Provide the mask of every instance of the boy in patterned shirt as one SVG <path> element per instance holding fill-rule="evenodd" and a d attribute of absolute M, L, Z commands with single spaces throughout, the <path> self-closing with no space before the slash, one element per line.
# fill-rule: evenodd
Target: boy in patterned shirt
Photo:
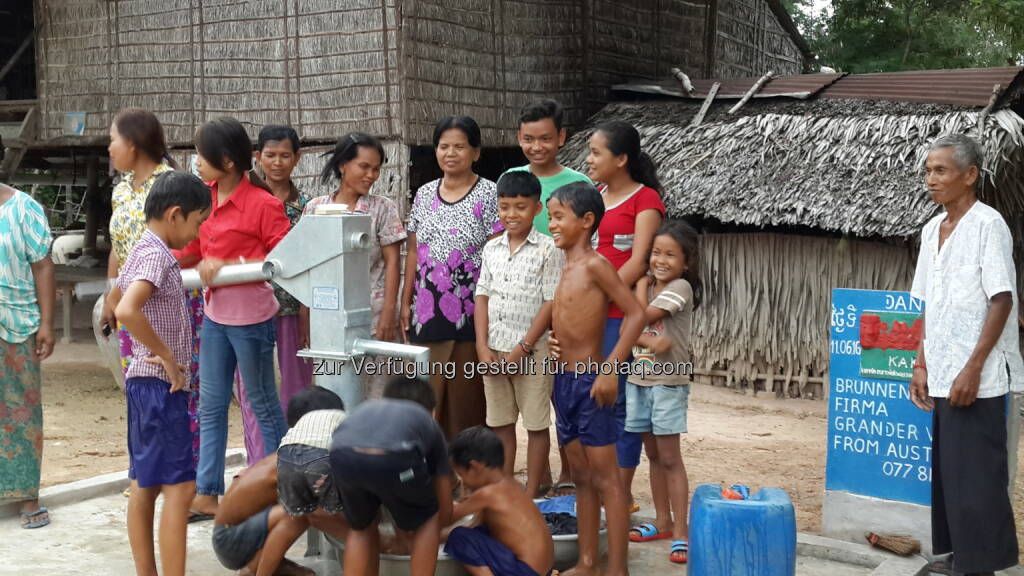
<path fill-rule="evenodd" d="M 542 496 L 545 491 L 540 489 L 541 476 L 546 470 L 550 447 L 549 437 L 552 376 L 543 370 L 543 360 L 547 355 L 547 331 L 551 321 L 552 302 L 563 262 L 562 252 L 556 248 L 551 237 L 543 234 L 534 227 L 534 218 L 543 209 L 540 201 L 542 188 L 539 179 L 528 171 L 507 172 L 497 183 L 498 213 L 506 232 L 486 243 L 483 250 L 481 271 L 475 294 L 475 322 L 478 357 L 481 363 L 486 403 L 486 424 L 496 432 L 504 447 L 504 473 L 509 476 L 513 474 L 516 449 L 515 425 L 521 412 L 528 433 L 527 456 L 527 492 L 531 498 Z"/>
<path fill-rule="evenodd" d="M 179 265 L 170 250 L 185 248 L 198 234 L 200 225 L 210 213 L 211 196 L 208 189 L 197 177 L 181 172 L 168 172 L 156 178 L 145 204 L 147 229 L 128 256 L 108 300 L 117 317 L 130 333 L 136 359 L 127 370 L 125 387 L 128 415 L 129 476 L 131 485 L 127 519 L 129 539 L 138 575 L 157 574 L 152 527 L 156 498 L 162 494 L 165 502 L 160 523 L 161 573 L 169 576 L 185 574 L 186 530 L 190 504 L 195 493 L 195 477 L 187 393 L 183 392 L 188 380 L 187 367 L 191 358 L 191 330 Z"/>

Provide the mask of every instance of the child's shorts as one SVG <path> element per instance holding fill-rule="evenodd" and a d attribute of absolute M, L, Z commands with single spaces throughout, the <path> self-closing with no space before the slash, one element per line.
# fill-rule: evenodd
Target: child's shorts
<path fill-rule="evenodd" d="M 590 395 L 592 386 L 598 374 L 578 374 L 570 372 L 556 374 L 553 389 L 553 399 L 556 415 L 556 428 L 559 444 L 565 446 L 578 438 L 583 446 L 597 447 L 614 444 L 618 439 L 619 433 L 615 415 L 614 404 L 601 409 Z"/>
<path fill-rule="evenodd" d="M 129 478 L 136 481 L 139 487 L 144 488 L 195 481 L 196 473 L 193 467 L 193 439 L 188 412 L 188 391 L 169 393 L 170 383 L 156 377 L 134 377 L 128 379 L 125 384 L 128 425 Z"/>
<path fill-rule="evenodd" d="M 353 530 L 363 530 L 370 526 L 376 518 L 381 504 L 389 510 L 397 527 L 406 531 L 413 531 L 419 528 L 438 512 L 439 507 L 432 477 L 429 473 L 423 456 L 415 449 L 377 454 L 369 454 L 348 446 L 334 446 L 330 452 L 331 466 L 341 499 L 344 514 Z"/>
<path fill-rule="evenodd" d="M 486 425 L 492 428 L 501 427 L 515 424 L 521 412 L 523 418 L 523 424 L 527 431 L 540 431 L 550 427 L 551 415 L 552 375 L 544 373 L 542 362 L 537 360 L 533 373 L 510 375 L 482 375 L 486 402 Z M 547 357 L 547 344 L 545 340 L 539 343 L 534 358 L 542 359 Z M 529 369 L 529 364 L 525 362 L 521 365 Z"/>
<path fill-rule="evenodd" d="M 444 552 L 464 565 L 473 566 L 487 566 L 493 574 L 505 576 L 539 576 L 535 570 L 517 558 L 509 548 L 491 537 L 488 529 L 484 526 L 469 528 L 460 526 L 451 530 L 444 548 Z"/>
<path fill-rule="evenodd" d="M 340 514 L 342 509 L 340 498 L 333 479 L 328 450 L 300 444 L 289 444 L 279 448 L 277 455 L 278 479 L 278 494 L 279 500 L 286 512 L 293 517 L 311 514 L 319 507 L 332 514 Z"/>
<path fill-rule="evenodd" d="M 269 517 L 272 507 L 268 507 L 262 511 L 236 525 L 215 525 L 212 538 L 213 549 L 221 564 L 228 570 L 240 570 L 248 565 L 263 547 L 269 532 Z"/>
<path fill-rule="evenodd" d="M 636 433 L 652 433 L 656 435 L 664 435 L 683 434 L 687 432 L 687 414 L 690 385 L 665 385 L 641 386 L 631 383 L 627 383 L 626 395 L 627 413 L 625 427 L 626 431 Z"/>

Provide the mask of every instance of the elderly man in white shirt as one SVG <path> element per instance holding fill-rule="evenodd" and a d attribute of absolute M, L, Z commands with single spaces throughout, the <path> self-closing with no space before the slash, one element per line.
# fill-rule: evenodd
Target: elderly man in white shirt
<path fill-rule="evenodd" d="M 1017 318 L 1016 280 L 1010 231 L 998 211 L 977 200 L 976 189 L 981 179 L 983 153 L 979 143 L 964 135 L 942 136 L 933 143 L 925 165 L 927 187 L 933 200 L 946 210 L 926 224 L 922 232 L 920 253 L 913 282 L 912 295 L 925 301 L 925 337 L 919 349 L 911 384 L 911 400 L 922 410 L 933 411 L 932 492 L 932 535 L 934 555 L 953 554 L 929 567 L 935 571 L 951 574 L 990 574 L 1017 564 L 1018 544 L 1008 491 L 1007 400 L 1010 391 L 1019 391 L 1024 373 L 1016 323 L 1007 320 Z"/>

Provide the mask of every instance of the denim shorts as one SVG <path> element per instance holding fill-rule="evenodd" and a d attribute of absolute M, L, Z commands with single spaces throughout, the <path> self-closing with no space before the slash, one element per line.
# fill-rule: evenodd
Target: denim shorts
<path fill-rule="evenodd" d="M 278 473 L 278 495 L 280 502 L 287 513 L 292 516 L 299 516 L 311 514 L 319 507 L 332 514 L 340 514 L 342 510 L 341 500 L 332 475 L 328 450 L 299 444 L 290 444 L 279 448 L 277 457 Z"/>
<path fill-rule="evenodd" d="M 690 385 L 668 385 L 640 386 L 628 382 L 626 394 L 627 413 L 625 427 L 627 431 L 635 433 L 651 433 L 659 435 L 683 434 L 687 432 L 687 414 Z"/>

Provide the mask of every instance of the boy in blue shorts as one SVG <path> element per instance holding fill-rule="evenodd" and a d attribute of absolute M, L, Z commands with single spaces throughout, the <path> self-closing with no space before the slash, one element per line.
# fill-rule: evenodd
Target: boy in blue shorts
<path fill-rule="evenodd" d="M 148 228 L 130 253 L 108 298 L 117 318 L 129 331 L 137 360 L 127 369 L 125 386 L 128 416 L 129 475 L 131 486 L 127 518 L 129 538 L 138 576 L 157 574 L 153 537 L 153 521 L 156 498 L 162 494 L 164 499 L 159 532 L 162 574 L 169 576 L 185 574 L 186 530 L 190 504 L 195 493 L 195 475 L 186 386 L 191 355 L 191 330 L 179 265 L 170 250 L 183 248 L 197 237 L 200 225 L 209 214 L 211 201 L 209 190 L 197 177 L 181 172 L 168 172 L 155 179 L 144 208 Z"/>
<path fill-rule="evenodd" d="M 566 143 L 566 130 L 563 123 L 564 112 L 561 104 L 552 98 L 528 102 L 520 111 L 518 135 L 518 143 L 529 164 L 507 170 L 506 174 L 516 172 L 528 172 L 537 177 L 541 186 L 540 202 L 543 208 L 533 217 L 533 228 L 544 235 L 551 236 L 549 228 L 549 216 L 546 208 L 548 200 L 555 189 L 574 182 L 593 183 L 586 175 L 560 164 L 557 158 L 560 148 Z M 564 449 L 559 448 L 561 467 L 559 477 L 552 488 L 551 497 L 572 494 L 575 490 Z M 551 472 L 545 459 L 545 470 L 541 472 L 541 486 L 551 486 Z"/>
<path fill-rule="evenodd" d="M 624 364 L 645 323 L 644 310 L 608 261 L 593 250 L 591 241 L 604 213 L 603 199 L 593 185 L 579 182 L 556 189 L 548 202 L 551 230 L 556 246 L 565 251 L 566 261 L 554 298 L 551 338 L 557 337 L 560 350 L 553 391 L 558 441 L 565 447 L 577 486 L 577 510 L 580 550 L 575 570 L 580 573 L 592 573 L 596 570 L 600 504 L 604 503 L 608 524 L 608 575 L 619 576 L 626 574 L 628 517 L 626 494 L 620 478 L 615 445 L 619 435 L 614 407 L 618 396 L 618 371 L 629 367 Z M 602 354 L 604 326 L 610 300 L 625 312 L 620 339 L 606 359 Z"/>

